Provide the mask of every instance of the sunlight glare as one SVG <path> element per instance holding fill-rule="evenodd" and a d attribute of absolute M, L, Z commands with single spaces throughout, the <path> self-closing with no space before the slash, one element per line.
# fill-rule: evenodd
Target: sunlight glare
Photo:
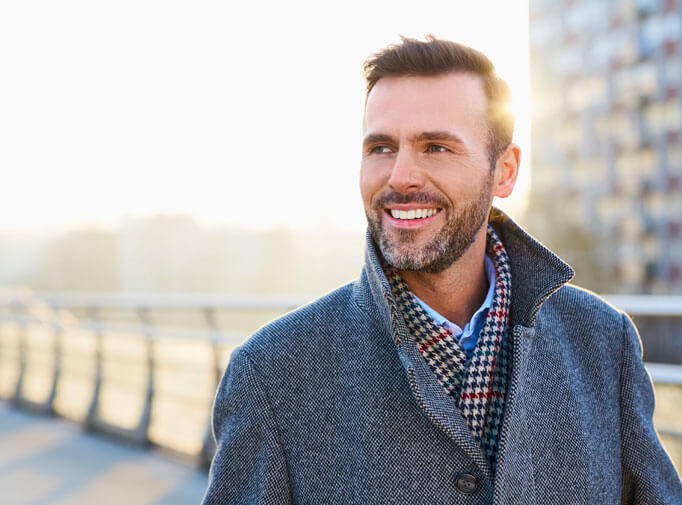
<path fill-rule="evenodd" d="M 303 227 L 320 222 L 361 231 L 365 224 L 358 187 L 362 105 L 365 91 L 359 68 L 370 52 L 398 40 L 398 34 L 420 38 L 429 33 L 471 45 L 488 54 L 512 87 L 517 113 L 516 139 L 524 153 L 518 189 L 505 205 L 521 212 L 525 206 L 529 176 L 528 33 L 526 1 L 440 1 L 408 2 L 382 1 L 334 6 L 317 2 L 177 2 L 126 0 L 110 4 L 73 0 L 5 3 L 0 9 L 0 63 L 9 77 L 0 81 L 0 162 L 9 178 L 0 199 L 0 229 L 62 229 L 76 226 L 113 224 L 128 216 L 145 216 L 157 213 L 186 213 L 209 225 L 227 223 L 246 228 Z"/>

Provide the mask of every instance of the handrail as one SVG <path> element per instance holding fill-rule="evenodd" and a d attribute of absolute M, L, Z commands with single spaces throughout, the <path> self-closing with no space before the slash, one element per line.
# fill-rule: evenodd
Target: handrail
<path fill-rule="evenodd" d="M 647 369 L 654 383 L 665 384 L 678 385 L 682 386 L 682 365 L 674 365 L 658 363 L 645 363 Z"/>
<path fill-rule="evenodd" d="M 69 324 L 70 327 L 74 328 L 123 333 L 140 334 L 149 338 L 154 338 L 159 335 L 165 338 L 170 338 L 186 340 L 201 340 L 208 341 L 217 338 L 219 342 L 224 343 L 232 342 L 247 337 L 242 332 L 229 332 L 223 331 L 217 332 L 208 330 L 154 325 L 149 323 L 136 325 L 127 323 L 101 322 L 97 320 L 79 320 Z M 7 316 L 0 316 L 0 321 L 11 321 L 23 325 L 30 323 L 44 323 L 44 320 L 37 317 L 17 315 L 11 315 Z"/>
<path fill-rule="evenodd" d="M 107 293 L 35 293 L 31 298 L 38 299 L 54 309 L 95 308 L 108 308 L 135 309 L 142 307 L 149 309 L 188 309 L 192 310 L 207 309 L 236 310 L 292 310 L 312 300 L 313 297 L 267 296 L 248 296 L 232 297 L 216 295 L 188 295 L 144 293 L 129 294 Z M 11 294 L 5 293 L 0 295 L 0 305 L 9 306 L 13 304 L 23 305 L 22 297 Z"/>
<path fill-rule="evenodd" d="M 88 292 L 84 293 L 38 293 L 33 296 L 55 309 L 92 308 L 110 308 L 133 309 L 144 307 L 151 310 L 178 309 L 198 310 L 203 309 L 226 310 L 292 310 L 312 300 L 314 297 L 268 296 L 229 296 L 198 294 L 187 295 L 148 293 L 128 294 Z M 606 294 L 602 296 L 606 301 L 629 314 L 641 316 L 663 316 L 682 317 L 682 296 L 642 295 L 628 295 Z M 12 294 L 0 293 L 0 305 L 21 304 L 21 298 Z"/>
<path fill-rule="evenodd" d="M 603 297 L 611 304 L 629 314 L 635 316 L 653 316 L 682 317 L 682 296 L 637 295 L 604 295 Z"/>

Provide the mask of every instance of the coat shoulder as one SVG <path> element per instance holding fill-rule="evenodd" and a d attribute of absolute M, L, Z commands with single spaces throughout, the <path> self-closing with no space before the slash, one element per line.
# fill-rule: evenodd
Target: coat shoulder
<path fill-rule="evenodd" d="M 242 349 L 248 354 L 255 363 L 268 364 L 286 363 L 297 357 L 309 356 L 318 354 L 331 346 L 338 345 L 345 335 L 352 334 L 354 328 L 366 317 L 366 313 L 360 309 L 353 297 L 353 283 L 349 283 L 262 326 L 242 345 Z"/>
<path fill-rule="evenodd" d="M 558 290 L 542 307 L 538 315 L 537 325 L 543 331 L 552 333 L 574 342 L 578 342 L 587 348 L 595 345 L 602 349 L 608 349 L 612 351 L 621 347 L 623 342 L 625 325 L 625 313 L 594 292 L 569 284 Z"/>
<path fill-rule="evenodd" d="M 624 312 L 613 305 L 599 295 L 589 290 L 571 284 L 567 284 L 557 291 L 546 303 L 546 308 L 560 315 L 569 315 L 579 322 L 584 322 L 591 321 L 597 324 L 615 324 L 622 325 L 622 319 Z"/>

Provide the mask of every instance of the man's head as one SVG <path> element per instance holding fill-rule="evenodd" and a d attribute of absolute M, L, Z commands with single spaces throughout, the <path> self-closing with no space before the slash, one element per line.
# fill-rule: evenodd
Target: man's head
<path fill-rule="evenodd" d="M 443 271 L 465 254 L 473 242 L 485 239 L 485 226 L 493 196 L 507 197 L 513 188 L 518 168 L 519 148 L 510 142 L 514 123 L 508 108 L 509 92 L 505 83 L 497 77 L 489 60 L 477 51 L 454 43 L 429 37 L 426 42 L 407 39 L 370 57 L 364 65 L 367 87 L 361 179 L 361 190 L 370 230 L 385 259 L 398 269 L 436 273 Z"/>
<path fill-rule="evenodd" d="M 438 39 L 428 34 L 425 41 L 402 37 L 402 43 L 390 46 L 373 54 L 363 63 L 363 72 L 366 82 L 366 100 L 377 82 L 383 77 L 417 76 L 436 76 L 456 72 L 470 73 L 479 77 L 487 99 L 486 121 L 489 129 L 488 150 L 490 161 L 493 166 L 497 158 L 512 141 L 514 125 L 514 116 L 510 109 L 511 95 L 508 84 L 496 74 L 494 65 L 484 54 L 472 48 L 447 40 Z"/>

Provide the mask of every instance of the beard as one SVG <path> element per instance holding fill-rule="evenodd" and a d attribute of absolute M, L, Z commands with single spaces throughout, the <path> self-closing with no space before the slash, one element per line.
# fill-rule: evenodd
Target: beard
<path fill-rule="evenodd" d="M 370 233 L 386 262 L 393 267 L 399 270 L 439 274 L 461 258 L 475 240 L 489 213 L 492 194 L 493 174 L 485 181 L 484 186 L 477 199 L 463 203 L 457 208 L 453 208 L 443 197 L 423 192 L 404 194 L 394 191 L 382 195 L 372 206 L 371 211 L 366 212 Z M 445 215 L 446 222 L 429 241 L 420 247 L 415 244 L 416 234 L 421 233 L 408 229 L 395 229 L 389 234 L 384 227 L 383 210 L 391 204 L 422 203 L 438 207 Z"/>

